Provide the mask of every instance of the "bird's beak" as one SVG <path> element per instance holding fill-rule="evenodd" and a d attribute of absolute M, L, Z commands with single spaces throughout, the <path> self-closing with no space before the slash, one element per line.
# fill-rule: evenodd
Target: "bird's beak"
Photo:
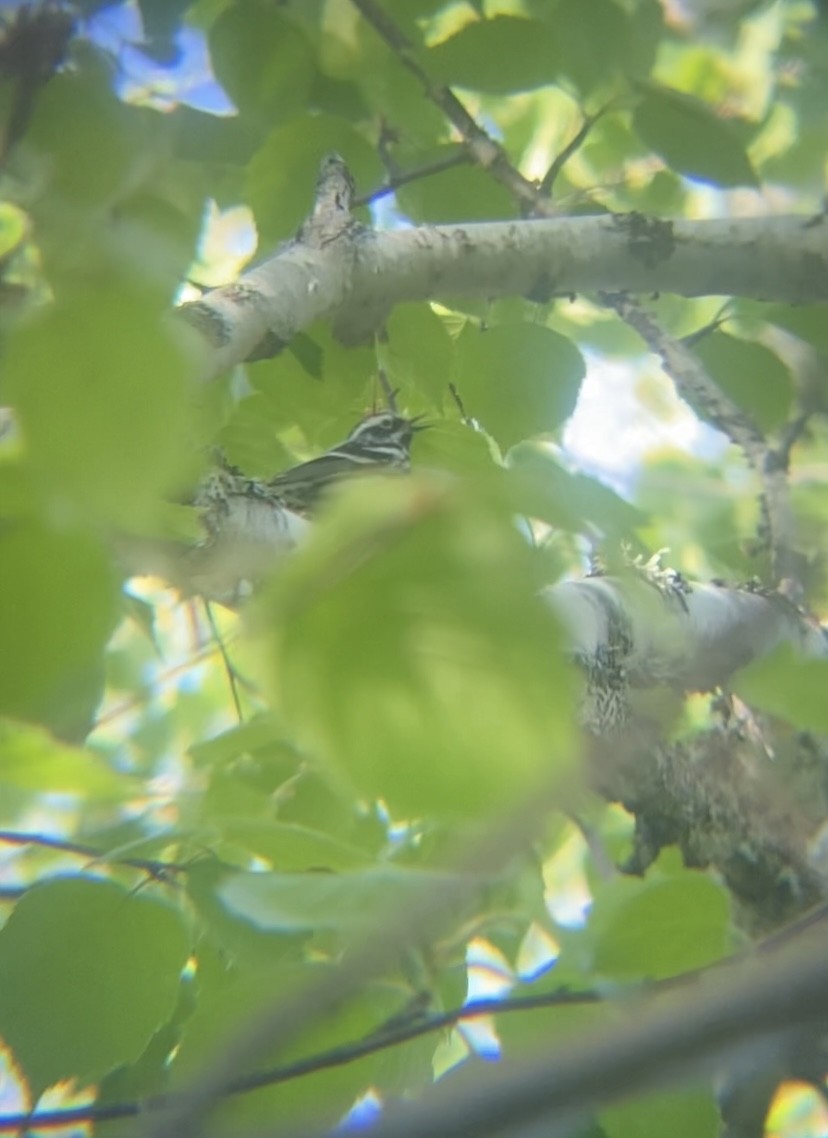
<path fill-rule="evenodd" d="M 412 417 L 409 421 L 411 428 L 416 432 L 428 429 L 434 424 L 422 421 L 427 417 L 423 414 Z"/>

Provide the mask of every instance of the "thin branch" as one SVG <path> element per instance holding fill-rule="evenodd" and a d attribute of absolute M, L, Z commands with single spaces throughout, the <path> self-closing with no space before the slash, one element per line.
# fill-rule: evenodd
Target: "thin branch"
<path fill-rule="evenodd" d="M 567 161 L 578 151 L 585 141 L 594 125 L 607 113 L 611 104 L 607 103 L 592 115 L 586 115 L 581 126 L 569 143 L 558 153 L 538 186 L 538 192 L 546 197 L 550 196 L 557 178 Z"/>
<path fill-rule="evenodd" d="M 392 174 L 383 185 L 368 193 L 354 198 L 354 207 L 370 204 L 394 192 L 400 187 L 462 165 L 468 165 L 472 160 L 471 156 L 465 148 L 460 148 L 453 154 L 430 163 L 426 163 L 408 170 Z"/>
<path fill-rule="evenodd" d="M 181 863 L 135 857 L 120 857 L 105 853 L 83 844 L 54 836 L 28 832 L 0 830 L 0 843 L 19 845 L 34 845 L 83 857 L 92 862 L 101 862 L 129 867 L 146 873 L 155 880 L 164 884 L 173 884 L 176 876 L 186 872 L 188 867 Z"/>
<path fill-rule="evenodd" d="M 537 185 L 523 177 L 511 164 L 503 148 L 480 127 L 457 96 L 448 87 L 435 84 L 417 61 L 414 46 L 386 12 L 373 0 L 350 0 L 405 67 L 419 82 L 428 98 L 444 113 L 466 144 L 473 159 L 480 167 L 491 172 L 525 206 L 536 208 L 539 198 Z"/>
<path fill-rule="evenodd" d="M 360 1039 L 278 1066 L 239 1078 L 226 1089 L 227 1096 L 236 1096 L 344 1065 L 476 1018 L 516 1014 L 537 1010 L 628 1001 L 633 994 L 655 994 L 685 987 L 711 972 L 731 968 L 751 958 L 773 952 L 786 944 L 795 944 L 802 934 L 828 920 L 828 905 L 821 905 L 766 938 L 753 948 L 679 975 L 662 980 L 614 990 L 612 995 L 592 989 L 574 990 L 563 988 L 551 992 L 475 1000 L 446 1011 L 394 1024 L 393 1028 L 375 1031 Z M 101 1122 L 136 1116 L 146 1109 L 146 1103 L 135 1101 L 38 1112 L 34 1117 L 30 1113 L 0 1115 L 0 1134 L 31 1126 L 46 1130 L 87 1122 Z"/>
<path fill-rule="evenodd" d="M 338 965 L 319 980 L 275 1001 L 267 1001 L 261 1012 L 234 1037 L 227 1041 L 221 1053 L 201 1068 L 189 1087 L 173 1101 L 148 1113 L 142 1132 L 147 1138 L 179 1138 L 183 1134 L 198 1132 L 210 1111 L 244 1072 L 260 1060 L 261 1055 L 285 1047 L 311 1024 L 320 1021 L 371 978 L 384 972 L 413 943 L 436 934 L 487 875 L 494 873 L 530 844 L 542 821 L 557 802 L 556 788 L 550 787 L 507 813 L 459 851 L 450 876 L 438 894 L 430 886 L 395 912 L 386 914 L 381 929 L 374 928 L 344 956 Z"/>
<path fill-rule="evenodd" d="M 714 425 L 745 453 L 746 458 L 761 480 L 763 509 L 774 582 L 793 581 L 796 587 L 795 559 L 793 547 L 795 527 L 785 468 L 778 462 L 765 437 L 749 415 L 728 397 L 711 378 L 701 361 L 685 343 L 670 336 L 661 328 L 654 316 L 625 294 L 603 294 L 602 299 L 631 327 L 638 333 L 652 351 L 660 357 L 666 374 L 671 378 L 679 395 L 704 413 Z"/>
<path fill-rule="evenodd" d="M 724 1058 L 768 1042 L 773 1060 L 792 1030 L 819 1028 L 828 1013 L 828 963 L 821 934 L 811 935 L 794 946 L 748 964 L 741 972 L 710 976 L 693 988 L 663 1000 L 650 999 L 628 1009 L 628 1014 L 615 1022 L 606 1023 L 528 1061 L 506 1061 L 483 1075 L 439 1084 L 415 1103 L 393 1106 L 372 1128 L 372 1138 L 479 1138 L 521 1133 L 530 1125 L 550 1138 L 567 1133 L 602 1106 L 671 1082 L 687 1081 Z M 771 1061 L 767 1052 L 749 1051 L 756 1065 Z M 302 1138 L 336 1134 L 314 1130 L 300 1133 Z M 257 1138 L 273 1134 L 275 1130 L 258 1130 Z"/>

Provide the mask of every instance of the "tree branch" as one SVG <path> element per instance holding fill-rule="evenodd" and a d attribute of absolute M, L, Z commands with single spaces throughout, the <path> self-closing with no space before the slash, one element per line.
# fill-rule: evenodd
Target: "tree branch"
<path fill-rule="evenodd" d="M 828 1013 L 828 963 L 821 934 L 804 934 L 799 944 L 747 965 L 739 974 L 709 975 L 688 991 L 665 999 L 643 1001 L 619 1021 L 585 1033 L 548 1054 L 527 1062 L 505 1060 L 497 1069 L 456 1081 L 447 1078 L 415 1103 L 391 1107 L 371 1130 L 372 1138 L 469 1138 L 522 1133 L 523 1127 L 542 1125 L 546 1138 L 567 1133 L 599 1107 L 665 1083 L 692 1078 L 725 1056 L 749 1049 L 757 1066 L 776 1058 L 780 1044 L 795 1029 L 822 1026 Z M 296 1138 L 320 1138 L 336 1131 L 309 1131 Z M 275 1131 L 258 1131 L 256 1138 L 265 1138 Z M 770 1053 L 758 1046 L 770 1043 Z"/>
<path fill-rule="evenodd" d="M 700 408 L 717 428 L 742 450 L 761 482 L 763 507 L 774 582 L 789 581 L 800 596 L 802 587 L 797 580 L 793 543 L 795 526 L 787 477 L 787 462 L 782 460 L 782 452 L 774 452 L 760 430 L 747 413 L 722 392 L 689 346 L 664 332 L 653 316 L 624 294 L 604 294 L 603 298 L 629 326 L 635 329 L 651 350 L 660 357 L 666 374 L 672 379 L 678 394 L 693 407 Z"/>
<path fill-rule="evenodd" d="M 803 216 L 695 221 L 650 219 L 635 215 L 540 219 L 424 227 L 381 233 L 345 230 L 322 249 L 295 240 L 231 284 L 177 310 L 200 333 L 205 352 L 200 378 L 210 380 L 254 354 L 273 354 L 316 319 L 331 319 L 338 339 L 351 344 L 367 340 L 398 303 L 458 296 L 490 298 L 521 295 L 539 301 L 586 291 L 672 292 L 685 296 L 725 294 L 796 303 L 828 299 L 828 220 L 816 225 Z"/>

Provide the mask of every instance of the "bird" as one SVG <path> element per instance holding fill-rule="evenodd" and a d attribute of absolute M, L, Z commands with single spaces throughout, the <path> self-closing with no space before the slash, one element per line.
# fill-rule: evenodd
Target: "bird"
<path fill-rule="evenodd" d="M 406 473 L 410 467 L 410 449 L 415 433 L 427 428 L 422 416 L 406 417 L 387 410 L 369 415 L 356 425 L 345 440 L 318 457 L 297 465 L 277 474 L 264 484 L 265 492 L 279 501 L 285 508 L 302 516 L 312 513 L 326 490 L 342 480 L 360 474 L 392 471 Z"/>

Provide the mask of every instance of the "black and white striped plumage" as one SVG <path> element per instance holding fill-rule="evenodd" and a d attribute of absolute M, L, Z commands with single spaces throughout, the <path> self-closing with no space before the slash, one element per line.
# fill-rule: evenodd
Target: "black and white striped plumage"
<path fill-rule="evenodd" d="M 389 412 L 380 412 L 369 416 L 360 422 L 343 442 L 316 458 L 300 464 L 277 475 L 266 483 L 268 493 L 272 493 L 286 508 L 300 514 L 309 512 L 317 505 L 319 497 L 328 487 L 344 478 L 374 471 L 408 471 L 410 464 L 410 448 L 415 432 L 424 428 L 417 418 L 408 418 Z"/>

